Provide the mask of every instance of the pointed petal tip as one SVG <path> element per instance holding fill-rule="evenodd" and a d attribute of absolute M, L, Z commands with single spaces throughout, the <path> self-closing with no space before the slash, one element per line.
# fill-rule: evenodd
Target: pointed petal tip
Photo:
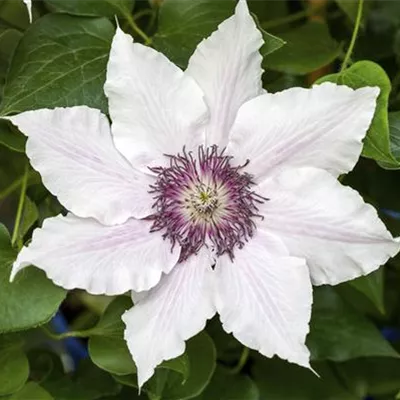
<path fill-rule="evenodd" d="M 235 10 L 235 13 L 245 12 L 249 13 L 249 10 L 248 5 L 246 0 L 238 0 Z"/>
<path fill-rule="evenodd" d="M 31 264 L 30 263 L 25 261 L 22 261 L 20 256 L 21 252 L 25 249 L 23 249 L 17 257 L 16 261 L 13 264 L 12 269 L 10 275 L 9 282 L 12 283 L 15 279 L 15 278 L 19 271 Z"/>

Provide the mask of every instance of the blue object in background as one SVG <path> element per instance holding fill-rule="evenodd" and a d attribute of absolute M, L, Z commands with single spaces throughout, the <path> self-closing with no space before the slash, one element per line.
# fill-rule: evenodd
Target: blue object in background
<path fill-rule="evenodd" d="M 63 343 L 67 352 L 73 360 L 75 368 L 81 360 L 88 357 L 88 352 L 86 346 L 78 339 L 72 337 L 63 339 Z M 61 334 L 69 331 L 69 327 L 67 321 L 63 315 L 59 310 L 51 321 L 51 325 L 56 333 Z"/>
<path fill-rule="evenodd" d="M 382 335 L 386 338 L 385 339 L 389 341 L 389 342 L 393 342 L 400 341 L 400 329 L 396 328 L 387 327 L 383 327 L 381 330 Z"/>
<path fill-rule="evenodd" d="M 381 213 L 382 212 L 387 215 L 395 219 L 400 219 L 400 212 L 388 209 L 381 209 Z"/>

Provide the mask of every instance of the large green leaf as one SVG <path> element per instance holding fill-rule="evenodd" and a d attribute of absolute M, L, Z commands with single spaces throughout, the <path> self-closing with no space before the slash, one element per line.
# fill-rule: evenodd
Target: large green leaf
<path fill-rule="evenodd" d="M 73 15 L 94 16 L 102 16 L 113 17 L 114 15 L 123 16 L 127 14 L 130 14 L 133 8 L 134 0 L 81 0 L 77 1 L 65 0 L 45 0 L 46 3 L 52 11 L 69 13 Z"/>
<path fill-rule="evenodd" d="M 384 295 L 384 274 L 383 267 L 365 276 L 363 276 L 348 282 L 348 284 L 364 295 L 373 303 L 376 308 L 381 314 L 385 314 Z"/>
<path fill-rule="evenodd" d="M 217 28 L 218 24 L 233 14 L 236 0 L 164 0 L 159 13 L 159 24 L 157 33 L 153 38 L 153 43 L 156 48 L 161 51 L 174 62 L 182 67 L 186 67 L 189 58 L 200 41 L 207 37 Z"/>
<path fill-rule="evenodd" d="M 395 111 L 397 112 L 390 112 L 389 115 L 389 123 L 390 143 L 390 148 L 393 155 L 397 160 L 400 160 L 400 111 Z"/>
<path fill-rule="evenodd" d="M 310 333 L 307 339 L 307 344 L 314 360 L 322 360 L 343 361 L 359 357 L 378 356 L 399 357 L 399 355 L 383 337 L 375 326 L 367 319 L 353 309 L 348 304 L 343 301 L 333 288 L 327 286 L 314 289 L 314 299 Z"/>
<path fill-rule="evenodd" d="M 361 359 L 353 360 L 336 365 L 335 369 L 338 376 L 347 387 L 356 395 L 358 399 L 363 399 L 367 396 L 372 396 L 389 395 L 388 399 L 393 399 L 395 394 L 400 390 L 400 360 L 384 358 L 369 358 L 367 359 Z"/>
<path fill-rule="evenodd" d="M 57 400 L 96 400 L 106 396 L 116 395 L 120 389 L 119 385 L 114 381 L 110 375 L 91 364 L 89 360 L 85 360 L 80 363 L 77 371 L 72 376 L 56 374 L 57 375 L 50 376 L 43 382 L 40 384 Z"/>
<path fill-rule="evenodd" d="M 165 54 L 174 62 L 184 68 L 187 64 L 189 58 L 194 51 L 198 43 L 215 31 L 220 23 L 232 15 L 236 4 L 236 0 L 165 0 L 162 4 L 159 17 L 159 27 L 157 32 L 153 39 L 154 46 Z M 261 50 L 262 55 L 268 54 L 281 47 L 285 43 L 280 39 L 262 30 L 265 43 Z"/>
<path fill-rule="evenodd" d="M 89 352 L 93 362 L 101 368 L 115 375 L 126 375 L 136 373 L 136 367 L 129 352 L 126 342 L 124 339 L 123 334 L 125 327 L 121 319 L 122 314 L 127 310 L 132 307 L 132 302 L 129 297 L 121 296 L 113 301 L 107 308 L 97 325 L 85 332 L 90 335 L 89 346 Z M 164 362 L 158 367 L 176 371 L 183 376 L 183 380 L 186 380 L 189 374 L 189 360 L 185 354 L 175 359 Z"/>
<path fill-rule="evenodd" d="M 0 98 L 1 100 L 3 87 L 11 58 L 16 47 L 18 43 L 22 36 L 22 33 L 16 29 L 4 27 L 0 25 Z"/>
<path fill-rule="evenodd" d="M 22 340 L 16 335 L 2 335 L 0 338 L 0 396 L 11 394 L 18 391 L 25 383 L 28 378 L 29 368 L 28 360 L 22 349 Z"/>
<path fill-rule="evenodd" d="M 115 395 L 117 396 L 112 396 L 102 397 L 101 400 L 148 400 L 148 398 L 145 394 L 141 394 L 139 395 L 137 388 L 130 388 L 126 386 L 124 387 L 123 387 L 119 394 Z"/>
<path fill-rule="evenodd" d="M 97 326 L 90 330 L 89 351 L 91 359 L 96 365 L 105 370 L 116 375 L 121 375 L 135 373 L 136 369 L 135 365 L 130 354 L 123 336 L 124 325 L 121 319 L 121 315 L 128 309 L 132 307 L 132 303 L 129 297 L 121 296 L 112 302 L 108 307 L 99 322 Z"/>
<path fill-rule="evenodd" d="M 382 166 L 386 168 L 400 168 L 400 164 L 393 156 L 391 152 L 389 137 L 388 108 L 388 100 L 391 87 L 390 81 L 385 71 L 379 65 L 369 61 L 361 61 L 354 64 L 349 68 L 340 73 L 328 75 L 320 79 L 318 83 L 329 81 L 339 84 L 346 85 L 355 89 L 366 86 L 378 86 L 381 91 L 377 101 L 377 105 L 374 117 L 364 142 L 363 155 L 376 161 Z"/>
<path fill-rule="evenodd" d="M 192 398 L 200 394 L 208 384 L 214 372 L 216 365 L 216 352 L 214 344 L 211 338 L 204 332 L 202 332 L 187 342 L 186 353 L 189 359 L 190 369 L 189 377 L 182 383 L 182 379 L 181 375 L 174 371 L 168 370 L 168 378 L 162 392 L 162 400 L 184 400 Z"/>
<path fill-rule="evenodd" d="M 47 279 L 43 271 L 33 267 L 29 267 L 19 272 L 12 283 L 9 282 L 11 267 L 16 255 L 15 250 L 11 247 L 9 235 L 5 227 L 0 224 L 0 332 L 7 332 L 27 329 L 45 323 L 54 315 L 67 292 L 63 289 L 54 285 L 51 281 Z"/>
<path fill-rule="evenodd" d="M 313 369 L 318 373 L 320 377 L 315 376 L 312 371 L 287 362 L 279 359 L 269 359 L 258 356 L 252 366 L 252 375 L 260 391 L 260 400 L 361 400 L 343 386 L 326 363 L 313 364 Z"/>
<path fill-rule="evenodd" d="M 209 384 L 200 396 L 196 396 L 195 400 L 208 400 L 212 399 L 225 400 L 259 400 L 259 392 L 257 387 L 253 381 L 248 376 L 242 375 L 234 375 L 225 371 L 222 367 L 217 368 Z"/>
<path fill-rule="evenodd" d="M 20 152 L 24 152 L 26 139 L 19 131 L 12 127 L 10 123 L 4 120 L 0 120 L 0 144 L 5 146 L 12 150 Z"/>
<path fill-rule="evenodd" d="M 110 21 L 104 18 L 86 18 L 57 14 L 49 14 L 40 19 L 28 29 L 17 47 L 7 78 L 4 90 L 4 95 L 1 107 L 1 114 L 6 115 L 33 109 L 61 106 L 85 105 L 107 111 L 107 102 L 103 92 L 103 87 L 108 56 L 114 31 L 113 26 Z"/>
<path fill-rule="evenodd" d="M 216 352 L 214 344 L 210 337 L 204 331 L 187 342 L 185 354 L 188 356 L 190 365 L 190 373 L 188 378 L 182 382 L 182 375 L 175 371 L 164 368 L 158 368 L 152 378 L 144 385 L 143 390 L 151 399 L 174 400 L 184 400 L 193 398 L 199 395 L 203 391 L 210 381 L 216 366 Z M 131 387 L 137 387 L 137 379 L 136 375 L 124 375 L 122 376 L 115 376 L 118 382 Z"/>
<path fill-rule="evenodd" d="M 319 22 L 308 22 L 300 27 L 283 33 L 279 33 L 280 38 L 286 42 L 286 45 L 274 53 L 267 56 L 264 61 L 264 65 L 268 68 L 279 71 L 297 75 L 306 74 L 324 66 L 332 62 L 339 54 L 341 50 L 341 46 L 330 36 L 328 27 L 325 23 Z"/>
<path fill-rule="evenodd" d="M 4 400 L 53 400 L 54 398 L 44 389 L 35 382 L 28 382 L 22 389 L 15 393 L 11 396 L 5 398 Z"/>

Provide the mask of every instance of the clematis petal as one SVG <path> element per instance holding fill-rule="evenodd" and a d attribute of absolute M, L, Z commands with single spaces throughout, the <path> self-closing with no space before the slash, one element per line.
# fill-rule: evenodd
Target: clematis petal
<path fill-rule="evenodd" d="M 263 44 L 262 36 L 250 14 L 245 0 L 239 0 L 234 15 L 220 24 L 217 30 L 211 36 L 200 43 L 190 59 L 186 73 L 194 78 L 200 86 L 205 94 L 206 101 L 210 110 L 210 120 L 207 132 L 207 145 L 217 144 L 223 148 L 228 144 L 228 135 L 238 110 L 243 103 L 263 93 L 261 78 L 263 71 L 261 67 L 262 58 L 258 50 Z"/>
<path fill-rule="evenodd" d="M 310 269 L 312 280 L 315 285 L 328 284 L 337 284 L 370 273 L 376 269 L 399 251 L 400 246 L 393 238 L 379 218 L 375 209 L 370 205 L 365 203 L 359 194 L 349 187 L 342 186 L 332 175 L 325 171 L 312 168 L 303 168 L 295 170 L 285 170 L 276 177 L 261 184 L 260 189 L 264 196 L 270 198 L 259 209 L 264 218 L 260 225 L 265 229 L 279 236 L 288 248 L 291 255 L 305 258 Z"/>
<path fill-rule="evenodd" d="M 71 214 L 64 217 L 60 215 L 45 220 L 42 228 L 34 231 L 31 244 L 21 250 L 13 267 L 11 279 L 15 277 L 18 271 L 31 264 L 45 271 L 48 277 L 57 284 L 67 289 L 80 288 L 94 294 L 116 295 L 131 290 L 141 291 L 149 289 L 157 284 L 160 279 L 162 272 L 169 273 L 179 259 L 180 252 L 177 247 L 172 251 L 169 243 L 164 241 L 161 234 L 149 232 L 151 222 L 143 220 L 130 219 L 122 225 L 105 226 L 93 219 L 82 219 Z"/>
<path fill-rule="evenodd" d="M 212 274 L 210 257 L 207 250 L 203 248 L 196 256 L 192 256 L 186 261 L 177 265 L 170 274 L 163 277 L 159 285 L 149 291 L 146 295 L 134 296 L 135 306 L 124 314 L 122 318 L 126 326 L 125 337 L 130 351 L 137 367 L 138 381 L 139 388 L 153 375 L 155 367 L 163 361 L 174 358 L 184 353 L 185 341 L 198 333 L 205 327 L 206 321 L 216 313 L 212 300 Z"/>
<path fill-rule="evenodd" d="M 309 329 L 308 324 L 311 316 L 312 290 L 308 269 L 303 259 L 290 257 L 287 250 L 279 239 L 269 234 L 258 231 L 255 237 L 250 240 L 241 250 L 236 250 L 233 263 L 227 255 L 218 258 L 215 270 L 216 274 L 216 306 L 224 328 L 228 333 L 232 333 L 241 342 L 248 347 L 255 350 L 268 357 L 275 355 L 302 366 L 309 367 L 309 352 L 305 344 L 305 339 Z"/>
<path fill-rule="evenodd" d="M 227 152 L 235 156 L 238 163 L 243 163 L 249 158 L 248 171 L 257 178 L 275 173 L 283 167 L 297 167 L 308 166 L 324 169 L 336 176 L 351 170 L 361 154 L 362 142 L 373 117 L 379 89 L 375 87 L 367 87 L 355 90 L 345 86 L 341 86 L 331 83 L 323 83 L 310 89 L 294 88 L 275 94 L 265 94 L 244 104 L 239 113 L 231 132 L 230 141 Z"/>
<path fill-rule="evenodd" d="M 149 184 L 153 183 L 154 178 L 134 169 L 114 147 L 107 118 L 97 110 L 82 106 L 69 108 L 44 109 L 26 112 L 7 118 L 28 137 L 26 151 L 33 167 L 40 172 L 45 185 L 60 201 L 68 210 L 81 217 L 93 217 L 105 224 L 122 223 L 132 216 L 142 218 L 152 213 L 153 198 L 148 192 Z"/>
<path fill-rule="evenodd" d="M 32 0 L 23 0 L 23 1 L 25 4 L 26 5 L 29 17 L 29 21 L 32 22 Z"/>
<path fill-rule="evenodd" d="M 175 154 L 181 151 L 185 145 L 188 150 L 204 143 L 204 130 L 203 126 L 208 114 L 207 108 L 203 101 L 203 94 L 192 78 L 186 75 L 162 54 L 148 47 L 132 42 L 132 37 L 124 33 L 118 27 L 112 45 L 107 70 L 107 77 L 104 89 L 109 101 L 109 107 L 112 120 L 112 131 L 116 147 L 134 166 L 145 167 L 167 161 L 163 154 Z"/>

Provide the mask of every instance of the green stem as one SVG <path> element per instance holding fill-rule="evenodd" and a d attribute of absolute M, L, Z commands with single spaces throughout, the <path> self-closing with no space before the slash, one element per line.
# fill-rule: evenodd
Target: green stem
<path fill-rule="evenodd" d="M 129 25 L 132 29 L 135 32 L 144 40 L 144 44 L 147 45 L 151 44 L 152 41 L 150 37 L 146 35 L 143 31 L 137 24 L 134 18 L 129 14 L 125 14 L 124 16 L 126 19 Z"/>
<path fill-rule="evenodd" d="M 12 246 L 14 246 L 18 238 L 19 233 L 19 229 L 21 222 L 22 215 L 24 206 L 27 184 L 29 173 L 29 165 L 27 162 L 21 184 L 21 189 L 18 206 L 13 233 L 11 241 Z"/>
<path fill-rule="evenodd" d="M 362 14 L 363 10 L 363 6 L 364 0 L 359 0 L 358 2 L 358 6 L 356 19 L 353 31 L 351 40 L 343 62 L 341 67 L 340 72 L 343 72 L 346 68 L 350 60 L 356 41 L 358 34 L 359 28 L 361 24 Z"/>
<path fill-rule="evenodd" d="M 241 354 L 240 358 L 237 364 L 234 368 L 230 370 L 231 374 L 236 374 L 240 373 L 247 361 L 250 354 L 250 349 L 246 347 L 244 347 Z"/>
<path fill-rule="evenodd" d="M 24 178 L 24 176 L 21 177 L 13 182 L 6 188 L 2 191 L 0 193 L 0 200 L 4 199 L 5 198 L 20 186 Z"/>
<path fill-rule="evenodd" d="M 55 340 L 62 340 L 66 338 L 73 337 L 87 338 L 87 337 L 91 336 L 92 331 L 91 329 L 79 331 L 72 331 L 66 332 L 59 334 L 57 334 L 49 330 L 47 327 L 43 326 L 42 329 L 45 333 L 46 335 Z"/>
<path fill-rule="evenodd" d="M 262 28 L 267 30 L 273 28 L 290 23 L 319 14 L 322 8 L 322 7 L 315 6 L 310 8 L 291 14 L 287 16 L 270 21 L 264 22 L 266 23 L 261 24 Z"/>
<path fill-rule="evenodd" d="M 310 15 L 315 14 L 315 10 L 304 10 L 284 17 L 262 23 L 261 26 L 262 28 L 267 30 L 270 29 L 293 22 L 297 21 L 310 16 Z"/>
<path fill-rule="evenodd" d="M 138 12 L 133 15 L 133 19 L 136 21 L 146 15 L 150 16 L 154 13 L 153 10 L 149 9 L 145 9 Z"/>

